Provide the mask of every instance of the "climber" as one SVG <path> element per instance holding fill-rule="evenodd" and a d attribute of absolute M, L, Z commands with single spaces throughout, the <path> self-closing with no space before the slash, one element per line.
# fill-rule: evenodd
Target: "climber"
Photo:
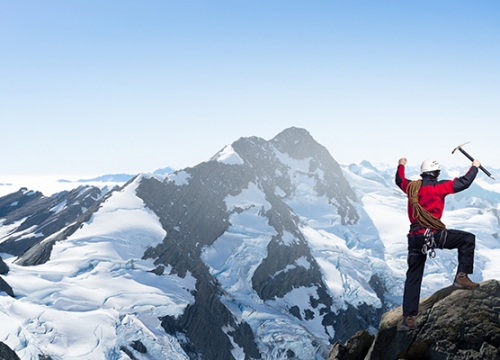
<path fill-rule="evenodd" d="M 474 289 L 480 286 L 469 279 L 468 274 L 473 273 L 475 241 L 475 234 L 459 230 L 447 229 L 441 221 L 445 203 L 445 196 L 465 190 L 471 185 L 477 175 L 480 164 L 479 160 L 474 160 L 471 167 L 465 175 L 451 180 L 438 181 L 441 168 L 438 162 L 432 159 L 425 160 L 421 166 L 421 180 L 410 181 L 405 176 L 406 158 L 400 158 L 395 178 L 396 184 L 408 195 L 408 215 L 410 222 L 410 229 L 408 235 L 408 255 L 407 260 L 408 266 L 403 297 L 403 320 L 399 330 L 404 331 L 416 329 L 417 325 L 414 317 L 418 315 L 418 310 L 423 273 L 428 249 L 431 257 L 435 255 L 434 248 L 445 249 L 458 249 L 458 267 L 453 286 L 464 289 Z"/>

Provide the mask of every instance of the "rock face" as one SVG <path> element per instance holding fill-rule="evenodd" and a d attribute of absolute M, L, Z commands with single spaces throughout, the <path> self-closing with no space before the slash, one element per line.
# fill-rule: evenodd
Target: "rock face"
<path fill-rule="evenodd" d="M 20 360 L 20 359 L 15 352 L 2 342 L 0 342 L 0 360 Z"/>
<path fill-rule="evenodd" d="M 8 273 L 9 269 L 8 265 L 4 262 L 2 258 L 0 256 L 0 275 L 6 275 Z"/>
<path fill-rule="evenodd" d="M 329 354 L 329 359 L 340 360 L 362 360 L 367 352 L 368 352 L 374 340 L 374 336 L 369 334 L 366 330 L 361 330 L 355 334 L 352 338 L 347 341 L 345 345 L 338 343 L 334 344 Z"/>
<path fill-rule="evenodd" d="M 402 316 L 401 307 L 384 314 L 375 339 L 369 351 L 363 359 L 367 360 L 372 359 L 440 360 L 449 359 L 463 360 L 468 359 L 500 359 L 500 281 L 490 280 L 482 283 L 480 288 L 476 290 L 461 290 L 452 286 L 441 290 L 421 301 L 417 322 L 420 328 L 407 332 L 398 331 Z M 328 360 L 341 359 L 361 359 L 364 357 L 337 357 L 339 345 L 335 344 Z"/>
<path fill-rule="evenodd" d="M 0 238 L 0 253 L 7 253 L 17 256 L 21 256 L 29 249 L 35 245 L 41 243 L 44 239 L 71 224 L 99 199 L 103 196 L 101 189 L 90 186 L 81 186 L 71 191 L 64 191 L 47 197 L 40 193 L 23 188 L 16 192 L 0 198 L 0 218 L 4 219 L 2 225 L 10 228 L 9 232 L 4 238 Z M 31 236 L 25 235 L 28 230 Z"/>
<path fill-rule="evenodd" d="M 291 127 L 269 141 L 257 137 L 241 138 L 217 154 L 209 161 L 176 173 L 162 182 L 155 178 L 143 179 L 136 193 L 159 218 L 167 235 L 161 244 L 146 251 L 144 257 L 154 259 L 157 267 L 153 272 L 161 274 L 165 268 L 182 277 L 189 273 L 196 278 L 195 302 L 178 317 L 166 316 L 162 318 L 162 326 L 166 332 L 180 339 L 187 339 L 182 344 L 185 352 L 192 358 L 233 359 L 231 352 L 234 343 L 244 350 L 246 357 L 256 359 L 263 357 L 256 345 L 254 332 L 247 322 L 238 320 L 221 301 L 225 291 L 214 278 L 201 258 L 203 249 L 214 244 L 231 226 L 231 215 L 250 210 L 253 205 L 229 207 L 225 199 L 237 196 L 247 189 L 253 188 L 265 197 L 268 207 L 258 212 L 275 231 L 267 246 L 267 253 L 250 275 L 251 286 L 263 302 L 282 298 L 296 289 L 313 289 L 304 307 L 292 306 L 288 312 L 300 321 L 318 320 L 330 341 L 345 339 L 354 331 L 376 325 L 382 311 L 360 303 L 360 310 L 349 305 L 344 309 L 335 308 L 334 301 L 325 284 L 319 267 L 300 228 L 300 219 L 284 201 L 297 193 L 289 163 L 306 162 L 309 167 L 301 174 L 313 182 L 316 193 L 335 205 L 342 225 L 354 224 L 360 219 L 355 207 L 356 196 L 343 175 L 340 167 L 324 147 L 317 143 L 306 130 Z M 330 336 L 328 328 L 335 328 L 334 335 Z M 288 356 L 295 357 L 292 350 L 287 349 Z M 228 152 L 234 157 L 227 161 Z"/>

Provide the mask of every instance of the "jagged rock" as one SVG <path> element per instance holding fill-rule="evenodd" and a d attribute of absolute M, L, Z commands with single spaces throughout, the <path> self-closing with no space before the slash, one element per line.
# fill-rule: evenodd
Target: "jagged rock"
<path fill-rule="evenodd" d="M 17 355 L 12 349 L 2 342 L 0 342 L 0 360 L 20 360 L 20 359 Z"/>
<path fill-rule="evenodd" d="M 0 198 L 0 218 L 4 218 L 3 226 L 19 222 L 19 226 L 5 237 L 0 240 L 0 252 L 7 253 L 17 256 L 21 256 L 30 248 L 40 243 L 46 238 L 64 228 L 79 217 L 99 199 L 103 196 L 99 188 L 91 186 L 81 186 L 76 189 L 69 191 L 63 191 L 48 197 L 39 192 L 30 191 L 25 188 Z M 26 236 L 26 229 L 31 229 L 32 236 Z"/>
<path fill-rule="evenodd" d="M 4 292 L 8 294 L 9 296 L 13 297 L 15 296 L 12 288 L 1 276 L 0 279 L 0 292 Z"/>
<path fill-rule="evenodd" d="M 99 208 L 104 201 L 111 196 L 113 192 L 122 188 L 115 188 L 107 193 L 103 197 L 98 198 L 101 194 L 100 189 L 93 187 L 80 187 L 75 190 L 81 190 L 78 197 L 74 193 L 75 189 L 69 193 L 77 197 L 71 197 L 71 201 L 80 204 L 70 207 L 75 210 L 67 210 L 72 215 L 68 218 L 66 212 L 62 219 L 56 217 L 56 221 L 59 225 L 50 232 L 54 236 L 48 235 L 39 238 L 46 241 L 38 240 L 27 249 L 23 253 L 15 262 L 22 266 L 30 266 L 43 264 L 49 260 L 53 247 L 56 242 L 65 240 L 77 230 L 81 227 L 83 223 L 89 221 L 92 216 Z M 78 203 L 83 200 L 82 204 Z"/>
<path fill-rule="evenodd" d="M 496 280 L 489 280 L 482 283 L 479 289 L 473 290 L 466 290 L 458 289 L 452 286 L 441 290 L 420 302 L 420 311 L 417 320 L 419 328 L 408 332 L 399 331 L 402 315 L 401 306 L 383 315 L 376 337 L 370 350 L 364 360 L 384 359 L 431 360 L 500 359 L 500 282 Z"/>
<path fill-rule="evenodd" d="M 51 356 L 43 354 L 39 354 L 38 356 L 38 360 L 53 360 L 53 358 Z"/>
<path fill-rule="evenodd" d="M 9 272 L 9 268 L 7 264 L 3 261 L 2 257 L 0 257 L 0 275 L 5 275 Z"/>
<path fill-rule="evenodd" d="M 360 360 L 364 359 L 370 348 L 374 340 L 374 336 L 369 334 L 366 330 L 362 330 L 357 333 L 343 345 L 337 342 L 333 345 L 331 350 L 329 354 L 328 360 Z"/>
<path fill-rule="evenodd" d="M 133 341 L 130 345 L 132 348 L 142 354 L 146 354 L 147 353 L 147 349 L 145 345 L 139 340 L 135 340 L 137 341 Z"/>

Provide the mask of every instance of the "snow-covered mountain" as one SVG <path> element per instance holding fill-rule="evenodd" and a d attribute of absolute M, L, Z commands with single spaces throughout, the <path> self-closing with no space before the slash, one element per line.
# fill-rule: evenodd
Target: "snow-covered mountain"
<path fill-rule="evenodd" d="M 47 197 L 26 188 L 0 198 L 0 253 L 9 271 L 4 271 L 2 278 L 13 292 L 0 292 L 0 340 L 25 359 L 122 359 L 325 359 L 332 341 L 345 341 L 360 328 L 375 331 L 382 313 L 400 304 L 406 267 L 406 234 L 408 227 L 405 196 L 393 183 L 395 167 L 375 166 L 367 162 L 342 166 L 303 129 L 289 128 L 268 141 L 257 137 L 242 138 L 227 146 L 207 161 L 188 169 L 138 175 L 118 189 L 83 186 Z M 500 187 L 481 174 L 471 188 L 449 198 L 444 220 L 447 226 L 475 232 L 478 240 L 474 280 L 500 278 L 500 267 L 495 260 L 500 255 L 499 230 Z M 438 250 L 438 257 L 428 260 L 422 294 L 428 295 L 451 282 L 456 264 L 456 252 Z M 442 175 L 453 177 L 467 169 L 447 169 Z M 408 168 L 408 176 L 418 176 L 417 169 Z"/>

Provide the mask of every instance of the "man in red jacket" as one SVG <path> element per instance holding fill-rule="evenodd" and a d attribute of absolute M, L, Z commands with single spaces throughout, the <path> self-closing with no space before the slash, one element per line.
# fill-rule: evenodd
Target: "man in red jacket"
<path fill-rule="evenodd" d="M 403 299 L 403 319 L 400 330 L 405 331 L 416 329 L 417 325 L 414 318 L 418 314 L 418 310 L 423 273 L 428 249 L 434 255 L 434 248 L 447 249 L 458 249 L 458 270 L 453 285 L 465 289 L 476 289 L 479 285 L 468 278 L 468 274 L 473 273 L 475 241 L 475 235 L 465 231 L 446 229 L 444 224 L 440 220 L 443 213 L 445 202 L 445 196 L 465 190 L 471 185 L 477 175 L 480 164 L 479 160 L 474 160 L 471 167 L 465 175 L 451 180 L 437 181 L 440 173 L 440 165 L 436 160 L 430 159 L 425 160 L 421 166 L 421 181 L 410 181 L 405 176 L 405 166 L 407 162 L 407 158 L 400 158 L 395 178 L 396 183 L 408 196 L 408 215 L 410 222 L 410 230 L 408 234 L 408 264 Z"/>

